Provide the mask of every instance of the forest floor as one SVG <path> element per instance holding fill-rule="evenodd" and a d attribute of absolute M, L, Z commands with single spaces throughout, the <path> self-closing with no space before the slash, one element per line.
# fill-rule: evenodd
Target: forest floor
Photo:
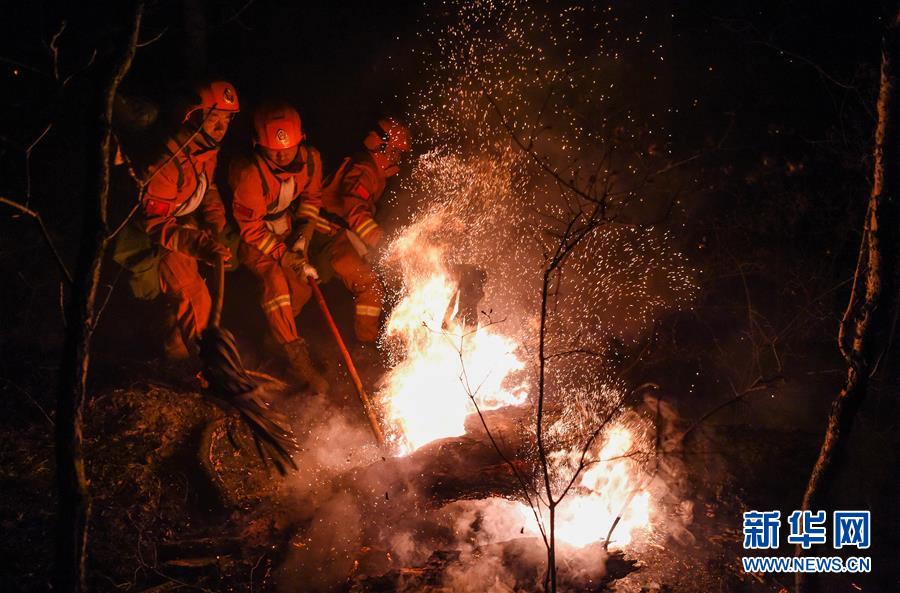
<path fill-rule="evenodd" d="M 506 565 L 506 578 L 496 580 L 496 591 L 530 590 L 540 569 L 542 544 L 529 537 L 461 550 L 450 526 L 456 500 L 476 500 L 490 494 L 511 497 L 511 489 L 483 478 L 498 475 L 490 448 L 474 434 L 430 447 L 404 462 L 385 458 L 373 447 L 353 398 L 331 401 L 285 396 L 282 405 L 301 432 L 300 472 L 284 480 L 262 465 L 241 437 L 241 428 L 188 385 L 163 379 L 150 366 L 119 367 L 90 400 L 86 412 L 86 457 L 92 503 L 89 578 L 94 591 L 253 591 L 298 590 L 293 584 L 303 581 L 305 590 L 370 591 L 459 591 L 460 575 L 484 568 L 485 554 Z M 606 562 L 605 575 L 576 589 L 634 593 L 656 591 L 776 591 L 789 586 L 789 579 L 744 574 L 741 569 L 741 512 L 751 509 L 785 508 L 785 501 L 799 500 L 808 465 L 818 447 L 818 435 L 730 426 L 708 429 L 683 461 L 685 470 L 677 486 L 680 502 L 690 501 L 690 518 L 680 530 L 653 543 L 606 556 L 598 548 L 597 559 Z M 28 391 L 9 382 L 4 385 L 5 419 L 0 425 L 0 489 L 3 493 L 0 553 L 5 559 L 3 591 L 29 591 L 47 588 L 54 516 L 52 426 Z M 453 472 L 454 459 L 478 468 L 477 479 L 449 486 L 444 472 Z M 396 534 L 406 528 L 419 534 L 416 553 L 399 554 Z"/>

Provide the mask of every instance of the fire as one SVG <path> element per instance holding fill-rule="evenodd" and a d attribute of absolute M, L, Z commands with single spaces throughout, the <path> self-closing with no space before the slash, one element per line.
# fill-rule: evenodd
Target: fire
<path fill-rule="evenodd" d="M 445 325 L 446 310 L 456 289 L 455 284 L 441 267 L 437 266 L 436 271 L 426 272 L 406 279 L 405 294 L 392 312 L 385 329 L 385 339 L 401 351 L 400 361 L 389 371 L 379 395 L 387 421 L 396 431 L 395 440 L 402 453 L 408 453 L 435 439 L 464 435 L 466 417 L 476 411 L 471 396 L 475 399 L 482 411 L 524 403 L 527 393 L 521 385 L 508 386 L 510 375 L 524 367 L 523 362 L 516 356 L 517 344 L 491 327 L 468 330 L 458 323 L 452 314 Z M 419 255 L 430 262 L 438 258 L 437 253 L 431 251 Z"/>
<path fill-rule="evenodd" d="M 386 419 L 394 429 L 393 439 L 400 453 L 407 454 L 436 439 L 464 435 L 466 417 L 476 412 L 470 393 L 482 410 L 525 404 L 527 397 L 526 387 L 511 380 L 515 373 L 524 368 L 515 340 L 498 331 L 502 323 L 468 331 L 451 316 L 447 324 L 447 306 L 458 287 L 440 264 L 443 255 L 436 249 L 405 252 L 416 262 L 407 261 L 404 293 L 386 324 L 385 338 L 399 353 L 397 362 L 389 372 L 379 395 Z M 629 545 L 639 532 L 650 527 L 651 499 L 645 488 L 647 481 L 638 464 L 630 457 L 635 445 L 632 430 L 620 423 L 606 431 L 603 444 L 596 457 L 597 461 L 583 470 L 574 489 L 561 502 L 556 511 L 557 540 L 578 548 L 604 540 L 618 516 L 611 544 L 618 547 Z M 539 529 L 532 509 L 517 502 L 515 509 L 529 532 L 537 536 Z M 581 454 L 576 449 L 552 454 L 559 465 L 575 467 Z M 546 518 L 546 509 L 541 509 L 542 516 Z"/>
<path fill-rule="evenodd" d="M 402 292 L 386 323 L 382 341 L 392 351 L 393 365 L 385 377 L 378 396 L 386 423 L 391 427 L 391 438 L 398 454 L 407 454 L 434 440 L 464 435 L 466 418 L 476 412 L 473 397 L 481 411 L 526 404 L 528 391 L 516 374 L 525 368 L 517 341 L 503 332 L 505 324 L 484 324 L 476 330 L 464 326 L 448 308 L 458 287 L 446 265 L 447 255 L 439 246 L 422 247 L 431 226 L 442 223 L 439 216 L 410 225 L 390 246 L 390 258 L 401 266 Z M 614 522 L 619 518 L 611 537 L 611 545 L 621 547 L 633 542 L 641 530 L 650 529 L 651 497 L 646 488 L 649 481 L 632 457 L 636 440 L 632 429 L 620 422 L 604 432 L 602 447 L 577 479 L 577 484 L 556 508 L 556 540 L 578 548 L 606 539 Z M 533 511 L 522 503 L 513 503 L 505 508 L 534 536 L 540 533 Z M 551 452 L 551 464 L 560 468 L 576 466 L 581 452 L 577 449 Z M 541 509 L 542 520 L 547 518 L 546 508 Z"/>
<path fill-rule="evenodd" d="M 647 530 L 650 526 L 651 502 L 650 493 L 645 489 L 647 481 L 636 463 L 627 456 L 633 449 L 633 434 L 625 425 L 616 425 L 607 432 L 606 440 L 597 457 L 598 462 L 583 472 L 579 480 L 580 488 L 570 493 L 559 505 L 556 512 L 556 538 L 574 547 L 582 547 L 605 540 L 616 518 L 621 516 L 611 536 L 611 546 L 622 547 L 632 543 L 640 530 Z M 530 533 L 539 534 L 539 529 L 532 511 L 528 506 L 520 504 L 519 511 Z M 567 452 L 574 465 L 580 456 L 580 451 Z M 541 511 L 546 518 L 545 508 Z"/>

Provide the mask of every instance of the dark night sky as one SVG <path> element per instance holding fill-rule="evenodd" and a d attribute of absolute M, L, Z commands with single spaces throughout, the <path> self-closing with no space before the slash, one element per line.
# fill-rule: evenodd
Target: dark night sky
<path fill-rule="evenodd" d="M 871 68 L 876 61 L 882 8 L 876 3 L 862 3 L 849 10 L 839 2 L 668 2 L 611 2 L 620 19 L 622 32 L 649 29 L 648 39 L 665 43 L 671 70 L 666 89 L 653 88 L 654 99 L 684 106 L 697 99 L 704 103 L 697 121 L 684 122 L 680 135 L 689 143 L 717 130 L 725 112 L 737 114 L 736 120 L 750 128 L 789 122 L 805 139 L 820 139 L 826 127 L 860 106 L 847 104 L 855 98 L 823 75 L 852 85 L 859 82 L 860 66 Z M 209 74 L 234 80 L 246 105 L 262 97 L 283 96 L 297 102 L 312 139 L 330 159 L 339 158 L 354 144 L 374 114 L 384 111 L 404 112 L 404 105 L 395 96 L 416 80 L 421 66 L 411 48 L 427 49 L 432 40 L 417 35 L 424 20 L 442 14 L 426 2 L 288 2 L 255 0 L 247 5 L 242 2 L 208 3 Z M 125 86 L 128 91 L 164 100 L 186 86 L 181 2 L 165 1 L 149 5 L 145 38 L 163 31 L 159 41 L 141 50 Z M 49 71 L 45 46 L 55 27 L 53 3 L 4 1 L 1 56 Z M 23 140 L 45 120 L 47 87 L 41 76 L 19 68 L 20 74 L 11 78 L 11 64 L 3 63 L 3 75 L 12 91 L 3 100 L 19 107 L 2 115 L 3 136 Z M 871 92 L 870 80 L 862 79 L 864 92 Z M 798 56 L 779 55 L 776 47 Z M 757 140 L 737 137 L 738 144 Z M 231 18 L 241 8 L 239 19 Z"/>
<path fill-rule="evenodd" d="M 728 186 L 756 174 L 761 161 L 782 166 L 801 161 L 816 169 L 821 187 L 806 177 L 803 190 L 821 205 L 841 206 L 850 195 L 864 195 L 882 22 L 880 3 L 859 4 L 849 11 L 843 3 L 806 0 L 798 2 L 612 2 L 619 20 L 614 33 L 621 38 L 643 29 L 648 40 L 664 43 L 667 67 L 656 70 L 663 82 L 649 85 L 638 46 L 625 58 L 630 67 L 627 90 L 637 111 L 669 105 L 678 108 L 666 122 L 682 155 L 725 142 L 692 173 L 708 193 L 704 213 L 726 210 L 735 217 L 752 218 L 781 208 L 767 187 L 739 187 L 741 199 L 734 199 Z M 223 156 L 246 145 L 251 105 L 265 97 L 287 97 L 299 106 L 311 143 L 321 149 L 327 169 L 356 148 L 372 117 L 382 111 L 405 112 L 404 93 L 421 82 L 423 65 L 418 60 L 435 41 L 422 33 L 430 20 L 454 18 L 436 9 L 443 3 L 365 2 L 286 2 L 255 0 L 235 19 L 231 18 L 244 2 L 208 3 L 208 75 L 232 79 L 246 108 L 226 140 Z M 41 211 L 64 242 L 77 240 L 77 200 L 70 199 L 81 191 L 79 117 L 84 94 L 77 77 L 61 97 L 54 90 L 46 47 L 62 11 L 73 20 L 61 42 L 64 72 L 80 69 L 78 28 L 102 22 L 71 4 L 4 1 L 0 26 L 4 110 L 0 110 L 0 192 L 17 197 L 25 191 L 22 150 L 52 118 L 55 127 L 32 155 L 32 205 Z M 158 41 L 141 49 L 123 88 L 126 93 L 146 96 L 165 105 L 186 86 L 181 2 L 166 1 L 149 4 L 144 39 L 162 33 Z M 4 216 L 0 221 L 0 265 L 27 279 L 32 289 L 4 291 L 4 299 L 16 303 L 55 285 L 43 246 L 31 225 Z M 803 241 L 789 231 L 763 239 L 786 249 Z M 813 250 L 834 239 L 826 236 L 806 242 Z M 827 221 L 809 219 L 814 232 L 828 228 Z M 708 229 L 691 227 L 688 232 L 699 237 Z M 795 184 L 795 179 L 782 176 L 780 186 Z"/>

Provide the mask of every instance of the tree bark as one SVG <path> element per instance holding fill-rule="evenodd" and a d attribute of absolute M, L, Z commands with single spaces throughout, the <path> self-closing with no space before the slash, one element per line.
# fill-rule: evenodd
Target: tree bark
<path fill-rule="evenodd" d="M 70 298 L 66 308 L 67 328 L 63 348 L 57 392 L 56 439 L 56 468 L 58 495 L 58 516 L 53 590 L 59 593 L 84 591 L 85 585 L 85 563 L 87 544 L 87 527 L 90 511 L 83 457 L 82 417 L 90 355 L 91 341 L 95 324 L 94 304 L 104 254 L 108 240 L 107 207 L 109 197 L 113 100 L 120 83 L 129 69 L 135 53 L 143 10 L 143 2 L 134 2 L 125 42 L 120 44 L 110 57 L 97 66 L 96 83 L 88 108 L 93 111 L 86 139 L 88 151 L 82 232 Z"/>
<path fill-rule="evenodd" d="M 868 202 L 853 289 L 840 329 L 838 341 L 848 366 L 844 385 L 833 403 L 823 443 L 806 489 L 801 508 L 805 510 L 819 510 L 824 496 L 838 467 L 838 461 L 847 444 L 849 434 L 866 394 L 870 375 L 886 342 L 878 331 L 886 325 L 893 302 L 893 273 L 896 262 L 896 235 L 898 231 L 897 196 L 900 189 L 900 158 L 897 116 L 900 112 L 900 95 L 897 90 L 900 55 L 900 12 L 896 12 L 887 27 L 883 37 L 879 96 L 877 104 L 877 124 L 875 134 L 873 183 Z M 794 582 L 798 593 L 809 591 L 812 582 L 799 572 Z M 798 546 L 796 554 L 801 555 L 802 551 Z"/>

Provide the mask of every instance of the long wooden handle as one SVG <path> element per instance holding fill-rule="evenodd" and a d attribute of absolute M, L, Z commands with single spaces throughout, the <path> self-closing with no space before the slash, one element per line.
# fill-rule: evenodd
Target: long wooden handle
<path fill-rule="evenodd" d="M 218 327 L 220 324 L 224 298 L 225 274 L 225 267 L 224 258 L 219 258 L 216 263 L 215 269 L 216 277 L 216 290 L 213 305 L 208 323 L 209 327 Z"/>
<path fill-rule="evenodd" d="M 319 286 L 315 279 L 310 277 L 308 280 L 315 298 L 337 343 L 364 409 L 374 435 L 379 445 L 384 447 L 385 437 L 379 422 L 373 405 L 369 396 L 365 390 L 361 380 L 347 348 L 335 323 Z"/>

